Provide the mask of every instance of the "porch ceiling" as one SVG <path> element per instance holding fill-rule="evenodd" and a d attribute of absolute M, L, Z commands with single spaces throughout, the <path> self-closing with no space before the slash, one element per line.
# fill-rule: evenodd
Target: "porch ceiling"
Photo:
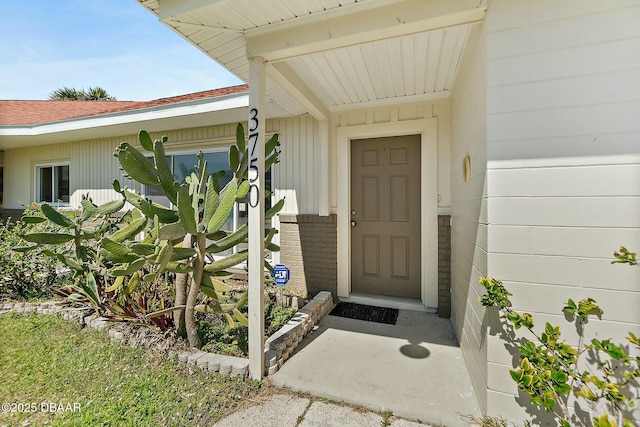
<path fill-rule="evenodd" d="M 267 61 L 266 101 L 281 109 L 284 115 L 300 115 L 308 112 L 320 119 L 326 119 L 334 111 L 393 102 L 399 100 L 419 100 L 446 97 L 452 89 L 470 25 L 484 18 L 485 0 L 272 0 L 268 2 L 251 0 L 137 0 L 145 7 L 158 16 L 160 20 L 245 82 L 249 75 L 249 56 L 261 56 Z"/>

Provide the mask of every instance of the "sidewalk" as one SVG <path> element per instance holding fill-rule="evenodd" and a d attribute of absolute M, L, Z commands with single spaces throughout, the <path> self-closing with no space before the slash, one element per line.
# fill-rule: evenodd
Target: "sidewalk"
<path fill-rule="evenodd" d="M 333 403 L 318 399 L 298 396 L 286 393 L 272 394 L 262 402 L 234 413 L 214 425 L 218 427 L 337 427 L 367 427 L 371 426 L 412 427 L 424 427 L 425 424 L 409 421 L 395 417 L 390 414 L 381 414 L 364 409 Z"/>

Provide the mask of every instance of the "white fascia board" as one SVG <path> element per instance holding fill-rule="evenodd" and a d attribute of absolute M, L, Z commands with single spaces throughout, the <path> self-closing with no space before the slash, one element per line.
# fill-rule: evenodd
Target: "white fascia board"
<path fill-rule="evenodd" d="M 194 101 L 177 105 L 167 105 L 135 110 L 117 112 L 97 116 L 85 117 L 50 123 L 25 126 L 0 126 L 0 136 L 33 136 L 116 125 L 187 116 L 192 115 L 248 107 L 249 95 L 245 93 L 241 95 L 229 96 L 222 99 Z"/>

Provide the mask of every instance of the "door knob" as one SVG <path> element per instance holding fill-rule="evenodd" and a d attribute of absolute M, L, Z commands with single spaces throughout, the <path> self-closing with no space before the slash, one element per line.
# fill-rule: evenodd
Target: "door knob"
<path fill-rule="evenodd" d="M 351 226 L 354 227 L 356 226 L 356 221 L 351 220 L 353 221 L 351 221 Z"/>

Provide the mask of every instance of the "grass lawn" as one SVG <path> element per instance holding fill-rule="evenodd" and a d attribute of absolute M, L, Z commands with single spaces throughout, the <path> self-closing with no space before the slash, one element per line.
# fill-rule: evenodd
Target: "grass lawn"
<path fill-rule="evenodd" d="M 144 350 L 130 348 L 108 339 L 106 333 L 87 328 L 81 329 L 79 324 L 66 321 L 56 316 L 8 313 L 0 317 L 0 403 L 16 404 L 0 411 L 0 426 L 40 425 L 67 426 L 189 426 L 210 425 L 237 406 L 256 391 L 255 382 L 191 369 Z M 10 412 L 20 410 L 28 412 Z"/>

